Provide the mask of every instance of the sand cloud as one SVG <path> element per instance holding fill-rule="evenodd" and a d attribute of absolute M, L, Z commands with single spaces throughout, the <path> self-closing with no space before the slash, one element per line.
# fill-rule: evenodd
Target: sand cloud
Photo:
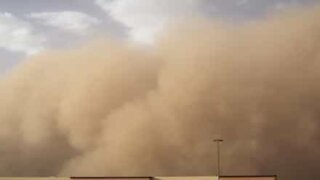
<path fill-rule="evenodd" d="M 305 10 L 291 10 L 279 15 L 267 17 L 263 20 L 236 26 L 219 22 L 199 19 L 178 23 L 163 30 L 153 49 L 147 50 L 129 43 L 99 40 L 71 50 L 52 51 L 33 57 L 4 78 L 0 84 L 0 153 L 0 175 L 5 176 L 29 175 L 97 176 L 106 175 L 202 175 L 215 174 L 215 147 L 211 140 L 217 136 L 225 139 L 222 154 L 223 174 L 278 174 L 282 180 L 319 179 L 318 164 L 320 159 L 319 146 L 319 98 L 320 34 L 319 7 Z"/>

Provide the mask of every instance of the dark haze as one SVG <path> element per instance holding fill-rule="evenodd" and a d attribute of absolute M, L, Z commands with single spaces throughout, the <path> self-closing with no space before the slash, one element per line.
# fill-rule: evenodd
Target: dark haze
<path fill-rule="evenodd" d="M 166 30 L 151 51 L 137 47 L 129 43 L 101 40 L 92 42 L 75 49 L 51 51 L 30 58 L 0 81 L 0 176 L 70 176 L 163 175 L 215 175 L 216 161 L 215 145 L 211 140 L 216 137 L 222 137 L 225 141 L 222 146 L 222 174 L 277 174 L 281 180 L 320 179 L 320 52 L 320 8 L 310 8 L 305 10 L 292 10 L 254 22 L 235 26 L 217 21 L 197 20 L 177 24 Z"/>

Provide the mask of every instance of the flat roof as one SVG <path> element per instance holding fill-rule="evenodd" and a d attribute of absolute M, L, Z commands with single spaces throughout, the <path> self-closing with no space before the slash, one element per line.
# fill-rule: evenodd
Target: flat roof
<path fill-rule="evenodd" d="M 82 176 L 76 177 L 78 176 L 66 177 L 53 177 L 55 176 L 49 177 L 0 177 L 0 180 L 65 180 L 72 179 L 77 180 L 75 179 L 82 180 L 80 179 L 87 180 L 101 180 L 105 179 L 114 180 L 126 180 L 130 179 L 141 180 L 216 180 L 221 179 L 221 180 L 225 179 L 232 180 L 277 180 L 277 176 L 275 175 L 225 175 L 221 176 L 170 176 L 102 176 L 98 177 Z"/>

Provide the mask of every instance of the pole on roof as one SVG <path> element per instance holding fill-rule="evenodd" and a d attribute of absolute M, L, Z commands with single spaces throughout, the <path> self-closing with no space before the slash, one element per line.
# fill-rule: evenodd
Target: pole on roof
<path fill-rule="evenodd" d="M 224 142 L 223 141 L 223 139 L 215 139 L 213 140 L 216 144 L 217 150 L 217 175 L 219 178 L 220 174 L 220 169 L 221 171 L 220 166 L 220 143 Z"/>

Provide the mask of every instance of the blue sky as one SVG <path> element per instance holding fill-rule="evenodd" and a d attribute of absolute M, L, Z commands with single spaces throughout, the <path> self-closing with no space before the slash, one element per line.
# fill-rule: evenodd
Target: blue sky
<path fill-rule="evenodd" d="M 0 76 L 9 71 L 20 62 L 35 54 L 43 52 L 47 49 L 69 47 L 85 41 L 99 34 L 103 34 L 116 38 L 132 40 L 141 43 L 152 44 L 153 40 L 156 35 L 165 25 L 170 20 L 177 18 L 195 16 L 203 16 L 207 18 L 222 18 L 230 21 L 241 22 L 261 17 L 268 12 L 276 12 L 294 6 L 304 6 L 314 4 L 318 0 L 53 0 L 11 0 L 9 1 L 0 1 Z"/>

